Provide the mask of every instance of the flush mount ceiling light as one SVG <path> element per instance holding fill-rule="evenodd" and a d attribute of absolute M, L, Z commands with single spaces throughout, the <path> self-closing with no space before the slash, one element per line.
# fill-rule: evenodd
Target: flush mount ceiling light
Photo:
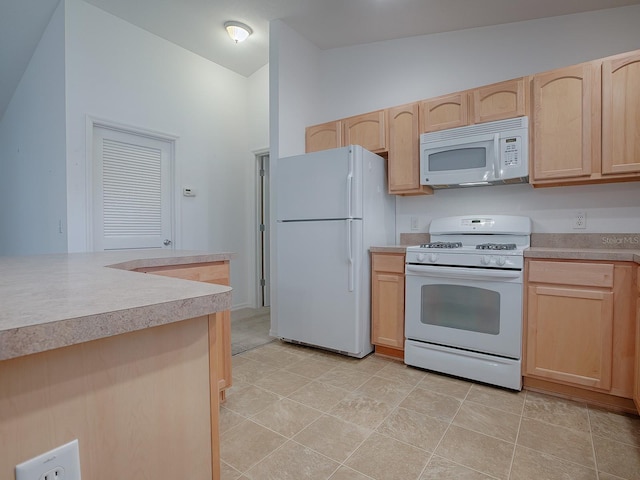
<path fill-rule="evenodd" d="M 245 24 L 239 22 L 233 21 L 226 21 L 224 26 L 232 40 L 236 43 L 242 42 L 248 38 L 253 32 L 251 28 Z"/>

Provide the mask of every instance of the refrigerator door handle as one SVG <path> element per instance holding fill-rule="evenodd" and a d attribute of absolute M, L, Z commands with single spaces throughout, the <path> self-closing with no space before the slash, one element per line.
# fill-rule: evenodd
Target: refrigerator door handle
<path fill-rule="evenodd" d="M 354 153 L 352 149 L 349 149 L 349 155 L 347 181 L 347 205 L 348 209 L 347 214 L 348 219 L 353 217 L 353 207 L 352 202 L 353 190 L 354 168 Z"/>
<path fill-rule="evenodd" d="M 354 269 L 353 248 L 352 241 L 352 229 L 353 219 L 346 219 L 347 233 L 347 257 L 349 265 L 348 272 L 348 291 L 353 292 L 355 288 L 354 283 L 354 278 L 355 274 Z"/>
<path fill-rule="evenodd" d="M 350 171 L 347 176 L 347 216 L 349 217 L 353 217 L 352 208 L 352 201 L 353 179 L 353 173 Z"/>

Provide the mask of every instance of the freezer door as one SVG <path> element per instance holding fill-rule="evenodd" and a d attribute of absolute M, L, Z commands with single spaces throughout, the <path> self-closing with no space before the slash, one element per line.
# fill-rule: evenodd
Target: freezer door
<path fill-rule="evenodd" d="M 277 277 L 275 301 L 278 336 L 285 339 L 297 341 L 359 356 L 371 352 L 369 322 L 369 293 L 368 282 L 363 282 L 364 253 L 362 246 L 362 220 L 340 220 L 332 221 L 288 222 L 277 224 Z"/>
<path fill-rule="evenodd" d="M 275 179 L 277 220 L 339 219 L 350 218 L 362 218 L 362 147 L 350 146 L 291 157 L 280 158 L 277 162 L 274 175 Z"/>

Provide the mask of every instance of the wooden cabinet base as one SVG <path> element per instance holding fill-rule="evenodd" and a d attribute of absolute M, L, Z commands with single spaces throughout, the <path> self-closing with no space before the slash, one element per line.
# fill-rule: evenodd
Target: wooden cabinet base
<path fill-rule="evenodd" d="M 551 395 L 587 403 L 593 405 L 600 406 L 610 410 L 638 414 L 638 412 L 632 399 L 625 398 L 575 387 L 526 376 L 523 379 L 523 387 L 527 390 Z"/>
<path fill-rule="evenodd" d="M 377 345 L 375 347 L 375 354 L 383 356 L 396 358 L 404 361 L 404 349 L 398 349 Z"/>
<path fill-rule="evenodd" d="M 219 480 L 218 401 L 216 379 L 210 383 L 210 357 L 209 319 L 205 316 L 43 352 L 0 362 L 0 436 L 3 440 L 0 458 L 0 479 L 13 479 L 16 464 L 78 438 L 81 468 L 84 479 L 130 479 L 187 478 L 195 480 Z"/>
<path fill-rule="evenodd" d="M 230 280 L 229 261 L 219 261 L 206 263 L 148 267 L 136 269 L 136 271 L 182 279 L 230 286 Z M 212 326 L 210 334 L 216 343 L 215 351 L 217 356 L 216 367 L 219 391 L 219 402 L 223 403 L 226 399 L 225 390 L 232 386 L 231 339 L 231 314 L 228 310 L 212 315 L 218 319 L 211 324 L 215 327 L 215 333 Z"/>

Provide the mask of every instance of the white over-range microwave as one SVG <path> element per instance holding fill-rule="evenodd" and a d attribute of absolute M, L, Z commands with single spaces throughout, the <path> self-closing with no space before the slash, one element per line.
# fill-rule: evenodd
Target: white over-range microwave
<path fill-rule="evenodd" d="M 528 182 L 529 139 L 528 134 L 528 117 L 518 117 L 510 119 L 478 124 L 422 134 L 420 138 L 420 183 L 434 188 L 455 187 Z"/>

